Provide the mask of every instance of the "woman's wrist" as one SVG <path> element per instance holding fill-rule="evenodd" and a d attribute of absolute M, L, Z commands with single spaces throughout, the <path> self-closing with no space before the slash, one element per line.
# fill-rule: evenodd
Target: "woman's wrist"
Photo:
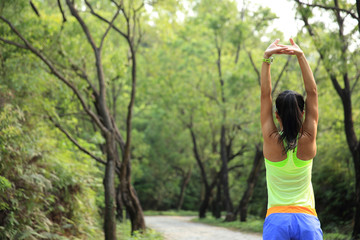
<path fill-rule="evenodd" d="M 264 52 L 263 58 L 268 59 L 272 56 L 267 54 L 265 53 Z"/>
<path fill-rule="evenodd" d="M 299 61 L 301 58 L 305 58 L 305 57 L 304 53 L 303 53 L 296 55 Z"/>

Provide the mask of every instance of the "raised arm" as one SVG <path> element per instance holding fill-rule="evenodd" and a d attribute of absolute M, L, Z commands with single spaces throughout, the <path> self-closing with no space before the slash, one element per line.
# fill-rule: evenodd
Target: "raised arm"
<path fill-rule="evenodd" d="M 289 46 L 285 53 L 296 55 L 300 66 L 304 83 L 306 94 L 305 119 L 303 125 L 303 129 L 304 133 L 311 139 L 309 140 L 315 141 L 316 137 L 318 120 L 318 99 L 317 88 L 315 80 L 311 69 L 302 50 L 299 47 L 292 38 L 290 38 L 291 46 Z"/>
<path fill-rule="evenodd" d="M 273 118 L 272 105 L 271 88 L 271 82 L 270 63 L 266 62 L 263 62 L 261 72 L 261 122 L 263 137 L 265 142 L 271 140 L 273 133 L 277 133 L 277 131 Z M 268 59 L 274 54 L 283 54 L 285 50 L 287 50 L 289 46 L 278 45 L 280 40 L 277 39 L 268 47 L 264 53 L 264 59 Z"/>

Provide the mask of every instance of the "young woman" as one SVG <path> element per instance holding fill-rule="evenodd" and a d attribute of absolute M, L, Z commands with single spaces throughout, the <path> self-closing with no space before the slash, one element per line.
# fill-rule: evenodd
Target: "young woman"
<path fill-rule="evenodd" d="M 278 38 L 265 50 L 261 73 L 261 122 L 263 138 L 263 151 L 265 159 L 267 185 L 268 193 L 268 208 L 263 230 L 263 240 L 314 240 L 323 239 L 319 221 L 315 209 L 314 194 L 311 181 L 311 176 L 313 159 L 316 154 L 316 139 L 318 119 L 318 106 L 317 87 L 310 67 L 301 48 L 290 38 L 291 45 L 281 45 Z M 306 103 L 301 95 L 293 91 L 288 90 L 279 94 L 276 100 L 276 118 L 280 126 L 280 131 L 276 128 L 273 117 L 271 90 L 271 79 L 270 68 L 273 54 L 281 54 L 296 55 L 301 69 L 306 93 Z M 303 122 L 304 107 L 305 105 L 305 118 Z"/>

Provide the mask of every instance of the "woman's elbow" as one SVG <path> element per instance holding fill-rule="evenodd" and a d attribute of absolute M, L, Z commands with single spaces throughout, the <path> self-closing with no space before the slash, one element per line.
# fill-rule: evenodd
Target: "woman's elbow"
<path fill-rule="evenodd" d="M 309 97 L 309 95 L 316 96 L 318 95 L 317 89 L 317 86 L 316 85 L 309 88 L 306 89 L 306 92 Z"/>

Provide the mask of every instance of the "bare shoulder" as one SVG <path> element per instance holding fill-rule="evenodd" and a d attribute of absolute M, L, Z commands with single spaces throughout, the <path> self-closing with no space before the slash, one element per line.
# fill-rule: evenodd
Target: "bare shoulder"
<path fill-rule="evenodd" d="M 274 132 L 266 138 L 264 138 L 263 149 L 264 157 L 268 160 L 274 162 L 278 162 L 283 160 L 286 159 L 286 154 L 284 154 L 284 146 L 282 142 L 280 140 L 279 142 L 280 136 L 281 135 L 277 132 Z"/>
<path fill-rule="evenodd" d="M 314 158 L 316 154 L 316 136 L 313 135 L 308 133 L 309 132 L 304 131 L 302 135 L 300 137 L 298 143 L 297 158 L 303 160 L 309 160 Z"/>

